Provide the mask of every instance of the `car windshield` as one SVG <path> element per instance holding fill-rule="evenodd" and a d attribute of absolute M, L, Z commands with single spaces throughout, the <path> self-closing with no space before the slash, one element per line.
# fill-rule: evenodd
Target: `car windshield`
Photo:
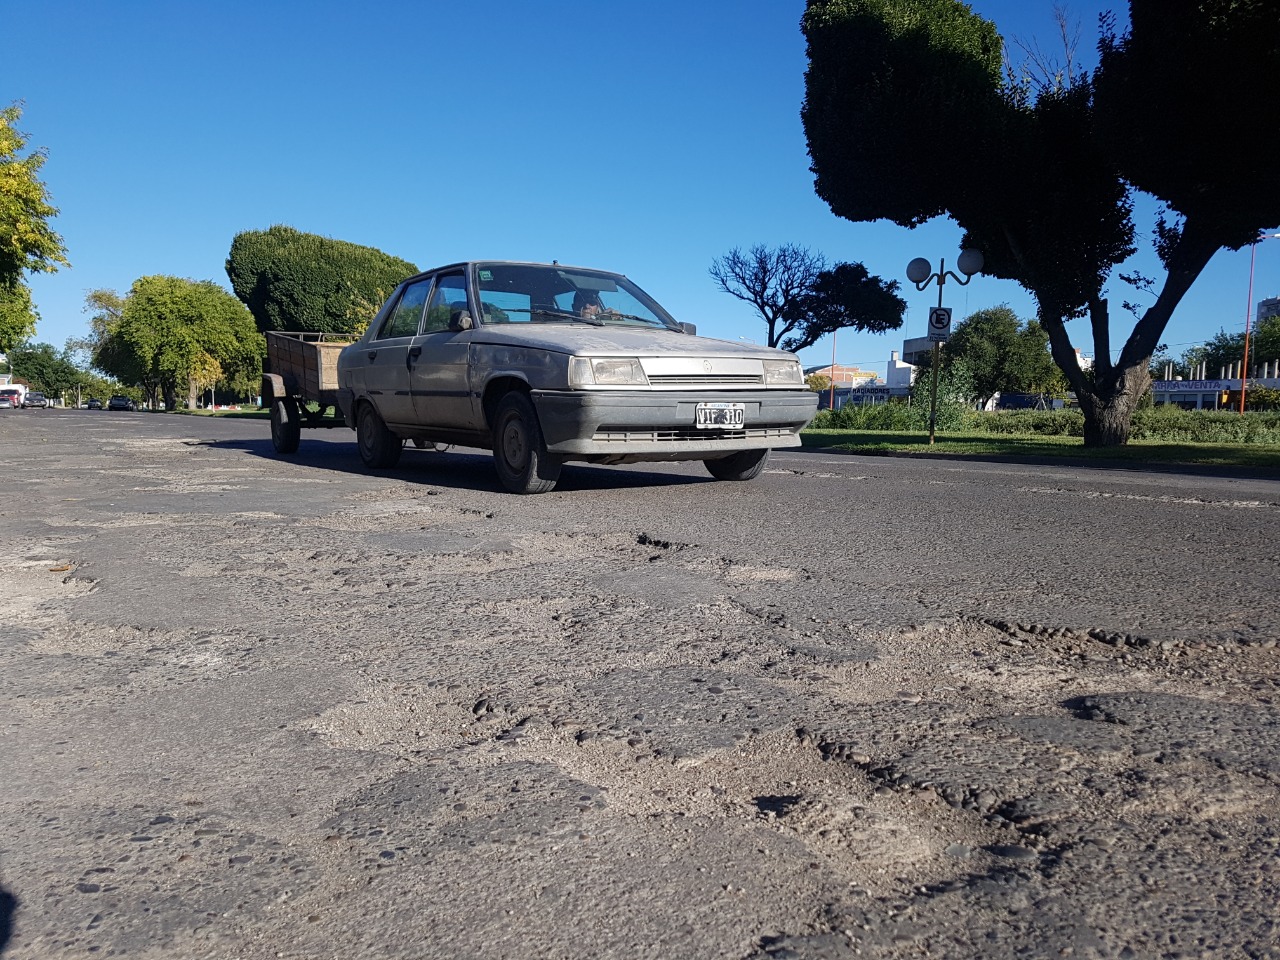
<path fill-rule="evenodd" d="M 655 327 L 679 330 L 680 326 L 660 305 L 626 278 L 612 273 L 552 265 L 497 263 L 481 263 L 475 269 L 483 323 L 582 323 Z"/>

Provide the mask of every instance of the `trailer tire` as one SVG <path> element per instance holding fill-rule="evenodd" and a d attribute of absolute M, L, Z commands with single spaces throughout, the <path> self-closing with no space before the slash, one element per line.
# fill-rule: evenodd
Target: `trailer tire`
<path fill-rule="evenodd" d="M 744 451 L 722 458 L 705 460 L 707 471 L 715 478 L 723 481 L 745 481 L 752 480 L 760 474 L 768 460 L 770 450 L 765 449 Z"/>
<path fill-rule="evenodd" d="M 372 404 L 365 402 L 359 409 L 357 421 L 357 444 L 361 458 L 367 468 L 376 470 L 394 467 L 399 461 L 403 447 L 403 440 L 391 432 Z"/>
<path fill-rule="evenodd" d="M 286 397 L 274 400 L 271 409 L 271 433 L 273 445 L 277 454 L 286 455 L 296 453 L 299 445 L 301 428 L 299 405 L 294 398 Z"/>

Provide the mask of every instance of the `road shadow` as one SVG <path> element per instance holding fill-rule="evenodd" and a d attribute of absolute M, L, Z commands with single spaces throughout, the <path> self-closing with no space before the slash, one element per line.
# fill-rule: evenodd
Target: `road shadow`
<path fill-rule="evenodd" d="M 309 443 L 304 434 L 297 453 L 286 456 L 277 454 L 270 439 L 230 439 L 183 442 L 217 449 L 237 451 L 270 460 L 282 461 L 323 471 L 367 477 L 376 476 L 457 489 L 490 492 L 504 492 L 495 472 L 491 453 L 467 448 L 451 448 L 443 452 L 421 450 L 406 444 L 399 464 L 393 469 L 373 472 L 363 465 L 355 442 L 327 441 Z M 665 472 L 570 462 L 564 466 L 556 492 L 688 486 L 719 483 L 708 474 L 705 478 Z"/>
<path fill-rule="evenodd" d="M 3 954 L 11 938 L 13 927 L 13 918 L 17 911 L 18 901 L 17 897 L 4 888 L 0 886 L 0 954 Z"/>

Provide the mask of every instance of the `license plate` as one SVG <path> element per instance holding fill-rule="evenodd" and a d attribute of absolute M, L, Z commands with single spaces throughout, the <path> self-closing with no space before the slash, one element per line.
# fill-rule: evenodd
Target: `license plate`
<path fill-rule="evenodd" d="M 695 424 L 697 428 L 704 429 L 727 428 L 742 428 L 745 423 L 745 404 L 730 402 L 706 402 L 697 404 L 695 410 Z"/>

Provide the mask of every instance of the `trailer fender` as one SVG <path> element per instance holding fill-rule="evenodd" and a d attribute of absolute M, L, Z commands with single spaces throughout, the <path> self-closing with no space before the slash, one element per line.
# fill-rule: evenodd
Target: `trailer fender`
<path fill-rule="evenodd" d="M 267 410 L 276 399 L 284 399 L 287 395 L 282 376 L 275 374 L 263 374 L 261 383 L 262 407 Z"/>

